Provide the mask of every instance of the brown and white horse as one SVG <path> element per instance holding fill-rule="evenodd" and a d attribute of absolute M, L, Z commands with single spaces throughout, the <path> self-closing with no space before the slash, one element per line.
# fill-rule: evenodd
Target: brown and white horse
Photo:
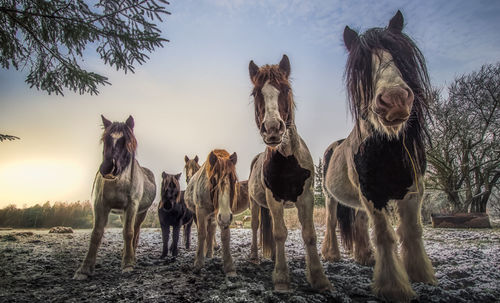
<path fill-rule="evenodd" d="M 354 242 L 354 253 L 356 261 L 369 264 L 372 254 L 369 244 L 367 216 L 373 224 L 372 241 L 375 247 L 375 264 L 372 289 L 377 296 L 392 301 L 408 301 L 415 296 L 409 281 L 436 284 L 434 270 L 424 248 L 420 212 L 424 187 L 424 174 L 426 166 L 425 151 L 425 115 L 430 94 L 430 85 L 423 55 L 411 39 L 402 32 L 404 20 L 400 10 L 390 21 L 387 28 L 373 28 L 360 35 L 346 26 L 344 32 L 344 42 L 349 54 L 345 74 L 350 105 L 356 124 L 347 138 L 334 143 L 326 150 L 324 158 L 324 190 L 327 200 L 327 231 L 322 249 L 323 255 L 327 260 L 334 261 L 340 258 L 335 229 L 338 217 L 343 237 L 350 243 Z M 396 235 L 388 219 L 386 206 L 389 200 L 396 200 L 400 223 L 397 231 L 401 245 L 401 260 L 397 253 Z M 346 210 L 346 206 L 358 210 Z M 338 202 L 345 206 L 337 206 Z"/>
<path fill-rule="evenodd" d="M 302 235 L 306 250 L 306 276 L 313 289 L 320 290 L 331 289 L 331 285 L 324 273 L 318 254 L 316 244 L 316 236 L 313 220 L 313 193 L 314 167 L 313 161 L 307 146 L 297 132 L 294 122 L 294 104 L 291 87 L 289 80 L 290 70 L 290 65 L 288 57 L 284 55 L 279 65 L 265 65 L 259 68 L 254 62 L 250 60 L 249 68 L 250 78 L 254 86 L 253 92 L 255 108 L 255 120 L 263 140 L 267 146 L 264 152 L 258 155 L 253 161 L 248 184 L 250 201 L 261 208 L 261 223 L 263 251 L 265 256 L 275 250 L 275 268 L 273 274 L 274 288 L 279 291 L 288 291 L 290 284 L 290 280 L 284 246 L 287 236 L 287 231 L 283 217 L 285 205 L 297 207 L 299 219 L 302 226 Z M 257 254 L 256 236 L 254 231 L 251 257 Z"/>
<path fill-rule="evenodd" d="M 196 273 L 203 267 L 205 256 L 211 258 L 213 255 L 213 248 L 216 226 L 219 225 L 221 232 L 221 236 L 224 272 L 229 276 L 235 276 L 236 272 L 230 252 L 230 227 L 233 217 L 233 213 L 232 209 L 237 209 L 238 198 L 238 183 L 235 165 L 237 161 L 237 156 L 234 152 L 231 156 L 226 150 L 215 150 L 211 151 L 206 161 L 201 167 L 192 177 L 189 182 L 184 196 L 188 208 L 195 212 L 197 222 L 198 240 L 195 258 L 194 267 Z"/>
<path fill-rule="evenodd" d="M 122 272 L 132 271 L 135 263 L 135 253 L 138 243 L 140 227 L 156 195 L 156 187 L 153 173 L 148 169 L 140 166 L 135 157 L 137 142 L 133 132 L 134 121 L 131 115 L 125 123 L 111 122 L 101 115 L 104 128 L 104 132 L 102 136 L 103 148 L 103 161 L 95 178 L 92 193 L 94 220 L 94 226 L 92 231 L 88 253 L 73 278 L 82 281 L 93 274 L 97 251 L 101 241 L 110 211 L 122 214 L 124 245 L 122 257 Z"/>

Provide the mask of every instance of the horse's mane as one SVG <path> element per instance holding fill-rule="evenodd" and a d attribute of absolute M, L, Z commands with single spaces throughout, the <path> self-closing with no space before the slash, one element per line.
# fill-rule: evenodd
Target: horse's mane
<path fill-rule="evenodd" d="M 431 86 L 423 54 L 412 40 L 404 33 L 391 31 L 383 28 L 373 28 L 360 35 L 357 43 L 350 48 L 344 76 L 346 83 L 349 102 L 349 107 L 358 128 L 360 118 L 365 119 L 369 106 L 369 102 L 373 99 L 372 54 L 378 50 L 386 50 L 392 55 L 394 63 L 400 71 L 403 79 L 414 92 L 414 101 L 411 114 L 404 131 L 407 141 L 415 144 L 418 159 L 425 159 L 425 148 L 424 143 L 428 137 L 426 125 L 426 117 L 428 113 L 428 101 L 431 95 Z"/>
<path fill-rule="evenodd" d="M 113 122 L 109 127 L 105 128 L 100 141 L 104 142 L 105 138 L 109 135 L 113 133 L 117 133 L 121 132 L 126 141 L 126 145 L 128 152 L 134 154 L 137 148 L 137 141 L 133 132 L 131 128 L 124 123 L 118 122 Z"/>
<path fill-rule="evenodd" d="M 206 164 L 206 173 L 209 178 L 216 176 L 222 176 L 226 173 L 234 174 L 236 178 L 236 172 L 235 165 L 229 160 L 230 154 L 226 150 L 222 149 L 216 149 L 212 151 L 217 157 L 216 163 L 212 166 L 209 161 L 210 155 L 207 157 Z M 228 161 L 222 161 L 226 159 Z"/>
<path fill-rule="evenodd" d="M 216 156 L 217 160 L 212 167 L 210 163 L 210 153 L 206 161 L 206 172 L 208 180 L 209 180 L 211 196 L 215 207 L 218 208 L 217 190 L 219 179 L 227 175 L 231 183 L 230 186 L 230 196 L 232 200 L 235 196 L 235 186 L 238 180 L 235 166 L 230 159 L 230 154 L 226 150 L 220 149 L 216 149 L 212 151 Z"/>

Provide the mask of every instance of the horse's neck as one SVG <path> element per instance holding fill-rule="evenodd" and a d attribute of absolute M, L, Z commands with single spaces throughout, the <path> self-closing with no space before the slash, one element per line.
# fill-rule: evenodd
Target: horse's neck
<path fill-rule="evenodd" d="M 280 153 L 285 156 L 295 155 L 299 150 L 300 146 L 300 137 L 297 132 L 296 126 L 292 123 L 287 129 L 282 142 L 277 148 Z"/>

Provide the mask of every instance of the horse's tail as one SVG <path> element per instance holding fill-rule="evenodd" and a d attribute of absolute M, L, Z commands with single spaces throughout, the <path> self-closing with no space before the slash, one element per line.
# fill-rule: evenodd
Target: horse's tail
<path fill-rule="evenodd" d="M 348 251 L 353 252 L 353 242 L 355 235 L 354 223 L 355 219 L 355 209 L 347 206 L 345 206 L 338 202 L 337 209 L 337 218 L 339 225 L 341 239 L 344 246 Z"/>
<path fill-rule="evenodd" d="M 265 258 L 271 259 L 273 258 L 275 243 L 274 241 L 272 220 L 269 209 L 264 207 L 260 206 L 260 229 L 261 237 L 260 237 L 263 256 Z"/>

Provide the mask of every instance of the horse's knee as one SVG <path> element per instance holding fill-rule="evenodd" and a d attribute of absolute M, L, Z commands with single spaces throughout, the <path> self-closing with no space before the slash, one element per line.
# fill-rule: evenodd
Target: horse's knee
<path fill-rule="evenodd" d="M 316 236 L 313 232 L 305 232 L 304 230 L 303 235 L 303 240 L 305 245 L 308 246 L 315 246 L 317 241 Z"/>
<path fill-rule="evenodd" d="M 124 239 L 127 240 L 132 240 L 134 236 L 134 230 L 132 229 L 124 229 L 123 234 Z"/>

